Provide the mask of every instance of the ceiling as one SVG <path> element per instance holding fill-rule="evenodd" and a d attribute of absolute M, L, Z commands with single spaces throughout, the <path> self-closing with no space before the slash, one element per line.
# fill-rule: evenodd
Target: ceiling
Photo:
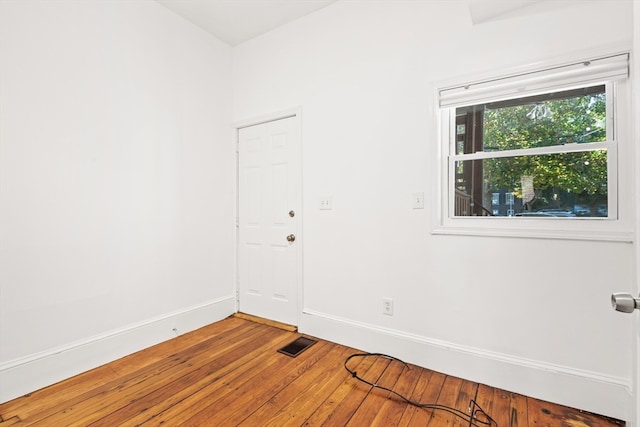
<path fill-rule="evenodd" d="M 155 0 L 159 3 L 228 44 L 234 46 L 322 8 L 337 0 L 195 0 Z"/>
<path fill-rule="evenodd" d="M 159 3 L 228 44 L 234 46 L 265 33 L 287 23 L 309 14 L 329 5 L 338 0 L 155 0 Z M 507 18 L 527 7 L 543 1 L 544 0 L 454 0 L 467 3 L 471 20 L 474 25 L 489 21 Z M 431 0 L 410 0 L 414 1 L 433 1 Z"/>

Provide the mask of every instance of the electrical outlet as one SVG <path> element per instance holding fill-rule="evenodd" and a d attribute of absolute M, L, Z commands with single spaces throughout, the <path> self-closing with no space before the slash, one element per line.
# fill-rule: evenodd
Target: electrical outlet
<path fill-rule="evenodd" d="M 383 309 L 382 313 L 389 316 L 393 315 L 393 299 L 389 298 L 383 298 Z"/>

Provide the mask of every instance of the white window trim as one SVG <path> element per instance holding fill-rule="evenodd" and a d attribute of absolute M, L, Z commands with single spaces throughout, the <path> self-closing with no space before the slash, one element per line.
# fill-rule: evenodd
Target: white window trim
<path fill-rule="evenodd" d="M 458 235 L 576 240 L 625 242 L 634 242 L 634 236 L 630 221 L 633 194 L 629 185 L 620 181 L 620 167 L 629 169 L 629 164 L 625 161 L 632 153 L 630 127 L 629 95 L 630 81 L 626 79 L 613 84 L 607 81 L 607 89 L 614 95 L 606 97 L 612 112 L 609 118 L 613 123 L 607 123 L 607 142 L 590 143 L 592 149 L 607 148 L 609 162 L 608 166 L 609 182 L 617 182 L 616 191 L 609 200 L 610 208 L 614 209 L 609 218 L 523 218 L 487 217 L 455 217 L 450 214 L 453 210 L 453 201 L 448 187 L 453 181 L 450 176 L 450 157 L 455 155 L 452 151 L 451 139 L 455 130 L 451 123 L 451 115 L 455 115 L 455 106 L 449 106 L 439 109 L 440 94 L 444 88 L 464 87 L 466 82 L 481 82 L 481 79 L 458 79 L 458 83 L 438 86 L 436 94 L 437 106 L 438 133 L 436 195 L 434 218 L 432 234 L 441 235 Z M 513 76 L 560 66 L 568 62 L 546 61 L 526 69 L 520 68 L 512 73 L 493 74 Z M 465 155 L 465 160 L 476 158 L 496 157 L 496 152 Z M 572 151 L 573 147 L 564 146 L 558 151 Z M 514 154 L 506 151 L 498 155 L 507 157 Z M 555 150 L 546 147 L 539 150 L 546 153 Z M 545 92 L 559 89 L 553 86 L 540 92 Z M 584 151 L 585 145 L 581 144 L 575 151 Z M 491 74 L 482 79 L 491 81 Z M 539 149 L 531 149 L 530 155 Z M 586 55 L 582 58 L 595 57 Z M 567 88 L 573 87 L 568 83 Z"/>

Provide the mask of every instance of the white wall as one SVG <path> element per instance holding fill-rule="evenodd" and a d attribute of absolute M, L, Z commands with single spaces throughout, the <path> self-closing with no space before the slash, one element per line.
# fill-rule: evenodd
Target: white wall
<path fill-rule="evenodd" d="M 0 5 L 0 182 L 1 188 L 0 351 L 0 402 L 147 346 L 181 333 L 225 317 L 234 311 L 234 196 L 233 192 L 234 162 L 230 82 L 231 48 L 152 1 L 73 1 L 1 0 Z"/>
<path fill-rule="evenodd" d="M 618 418 L 629 417 L 632 353 L 628 340 L 632 328 L 627 318 L 611 311 L 609 294 L 630 284 L 635 263 L 632 245 L 627 243 L 431 235 L 436 172 L 433 167 L 438 143 L 434 110 L 434 85 L 453 76 L 520 66 L 593 47 L 630 45 L 632 32 L 631 1 L 544 2 L 519 14 L 473 26 L 465 2 L 407 1 L 340 1 L 318 12 L 233 49 L 234 102 L 233 119 L 239 121 L 298 106 L 303 110 L 304 278 L 304 313 L 300 330 L 367 350 L 385 352 L 444 372 Z M 621 197 L 628 201 L 633 193 L 629 181 L 633 175 L 625 159 L 634 153 L 630 141 L 621 141 Z M 428 209 L 411 210 L 410 193 L 424 190 Z M 318 205 L 322 194 L 333 195 L 333 211 L 319 211 Z M 394 298 L 394 316 L 382 315 L 382 297 Z M 631 202 L 620 212 L 633 232 Z"/>
<path fill-rule="evenodd" d="M 630 422 L 628 423 L 630 427 L 640 427 L 640 314 L 640 310 L 636 310 L 630 321 L 633 325 L 632 336 L 631 341 L 635 340 L 635 346 L 632 353 L 635 364 L 633 371 L 635 376 L 635 381 L 632 398 L 635 406 L 635 411 L 634 418 L 630 417 Z M 635 180 L 636 186 L 636 195 L 635 199 L 636 203 L 636 230 L 635 251 L 636 265 L 634 283 L 630 288 L 630 292 L 640 296 L 640 187 L 640 173 L 636 170 Z M 640 55 L 635 54 L 632 59 L 632 69 L 634 80 L 634 106 L 633 113 L 636 118 L 640 116 Z M 640 52 L 640 2 L 634 2 L 633 14 L 634 18 L 634 52 Z M 640 121 L 635 120 L 635 128 L 634 139 L 636 146 L 640 143 Z M 636 150 L 636 164 L 640 164 L 640 150 Z"/>
<path fill-rule="evenodd" d="M 631 1 L 544 2 L 524 14 L 471 26 L 465 2 L 429 1 L 358 2 L 345 0 L 234 49 L 234 68 L 230 67 L 232 50 L 153 2 L 1 0 L 0 13 L 0 402 L 154 343 L 222 317 L 233 311 L 234 155 L 229 123 L 299 106 L 303 107 L 304 195 L 304 311 L 300 329 L 364 349 L 386 352 L 448 373 L 620 418 L 628 417 L 632 373 L 631 322 L 609 308 L 609 294 L 625 289 L 634 273 L 637 253 L 625 243 L 553 241 L 430 235 L 433 209 L 411 210 L 409 194 L 425 190 L 428 204 L 433 203 L 435 138 L 433 84 L 451 76 L 521 65 L 590 47 L 630 42 L 632 30 Z M 394 317 L 381 315 L 381 297 L 394 297 Z M 333 194 L 334 211 L 316 209 L 322 194 Z M 622 167 L 622 180 L 633 178 L 628 167 Z M 634 158 L 629 144 L 620 151 Z M 631 196 L 630 186 L 622 187 L 623 196 Z M 229 87 L 233 78 L 233 110 Z"/>

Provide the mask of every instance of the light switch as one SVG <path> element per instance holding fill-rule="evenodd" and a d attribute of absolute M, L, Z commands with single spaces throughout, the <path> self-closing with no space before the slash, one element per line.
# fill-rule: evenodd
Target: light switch
<path fill-rule="evenodd" d="M 332 197 L 329 195 L 325 195 L 321 197 L 320 202 L 320 207 L 319 205 L 320 210 L 332 210 Z"/>
<path fill-rule="evenodd" d="M 413 209 L 424 209 L 424 193 L 422 192 L 417 192 L 412 194 L 412 203 Z"/>

